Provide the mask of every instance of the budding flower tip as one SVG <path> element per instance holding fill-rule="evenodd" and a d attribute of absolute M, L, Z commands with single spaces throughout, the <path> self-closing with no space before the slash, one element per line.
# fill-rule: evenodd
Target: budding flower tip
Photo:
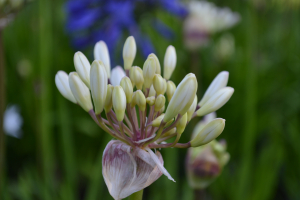
<path fill-rule="evenodd" d="M 196 131 L 200 131 L 196 135 L 191 141 L 191 146 L 193 147 L 197 147 L 208 143 L 217 137 L 223 132 L 225 125 L 225 120 L 221 118 L 216 118 L 204 126 L 202 129 Z"/>
<path fill-rule="evenodd" d="M 74 96 L 71 91 L 69 84 L 69 77 L 67 73 L 61 70 L 57 72 L 55 76 L 55 83 L 59 91 L 62 95 L 63 96 L 67 99 L 74 103 L 78 103 L 77 102 Z"/>
<path fill-rule="evenodd" d="M 123 49 L 123 54 L 124 66 L 125 70 L 129 70 L 131 67 L 134 59 L 136 55 L 136 45 L 135 40 L 133 36 L 129 36 L 126 40 Z"/>

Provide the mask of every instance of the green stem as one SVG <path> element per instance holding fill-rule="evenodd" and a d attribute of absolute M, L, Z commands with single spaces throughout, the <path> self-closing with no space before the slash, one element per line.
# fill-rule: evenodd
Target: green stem
<path fill-rule="evenodd" d="M 62 154 L 63 152 L 64 169 L 65 175 L 66 177 L 68 198 L 72 199 L 76 199 L 75 195 L 76 179 L 76 170 L 75 157 L 73 144 L 73 136 L 72 134 L 70 118 L 68 108 L 64 105 L 66 104 L 65 99 L 60 98 L 58 101 L 59 106 L 59 110 L 60 128 L 61 144 Z"/>
<path fill-rule="evenodd" d="M 128 200 L 142 200 L 143 194 L 143 190 L 141 190 L 137 192 L 132 194 L 133 195 L 129 196 Z"/>
<path fill-rule="evenodd" d="M 201 94 L 201 88 L 202 82 L 201 84 L 202 78 L 201 80 L 202 74 L 200 73 L 202 73 L 200 61 L 200 55 L 199 51 L 195 51 L 191 53 L 191 61 L 192 59 L 191 68 L 191 72 L 195 74 L 197 78 L 198 84 L 198 89 L 197 94 Z"/>
<path fill-rule="evenodd" d="M 2 191 L 4 184 L 4 171 L 5 153 L 5 135 L 3 129 L 3 117 L 5 109 L 5 72 L 4 57 L 4 53 L 2 37 L 2 30 L 0 30 L 0 98 L 1 96 L 0 101 L 0 193 L 2 193 Z"/>
<path fill-rule="evenodd" d="M 53 83 L 53 77 L 51 76 L 52 58 L 52 50 L 51 52 L 53 41 L 52 35 L 51 16 L 51 5 L 50 1 L 45 0 L 41 0 L 39 3 L 38 15 L 39 23 L 39 52 L 40 78 L 42 87 L 38 106 L 39 114 L 37 117 L 38 125 L 39 144 L 41 155 L 40 155 L 42 162 L 43 175 L 45 186 L 44 195 L 43 199 L 48 200 L 53 199 L 54 187 L 54 153 L 52 136 L 53 132 L 52 131 L 51 118 L 49 114 L 52 112 L 51 103 L 51 87 Z"/>
<path fill-rule="evenodd" d="M 206 198 L 205 189 L 194 189 L 194 200 L 205 200 Z"/>

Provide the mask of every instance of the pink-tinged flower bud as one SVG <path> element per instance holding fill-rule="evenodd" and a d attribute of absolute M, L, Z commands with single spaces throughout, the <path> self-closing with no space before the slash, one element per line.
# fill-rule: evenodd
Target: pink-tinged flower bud
<path fill-rule="evenodd" d="M 159 167 L 148 152 L 143 150 L 139 148 L 134 149 L 126 144 L 120 141 L 116 140 L 111 140 L 107 145 L 104 151 L 102 161 L 102 171 L 105 182 L 112 197 L 116 200 L 124 199 L 132 194 L 145 188 L 150 185 L 159 178 L 162 174 Z M 163 160 L 161 155 L 159 151 L 156 151 L 156 154 L 152 153 L 157 157 L 156 161 L 159 161 L 162 166 L 163 164 Z"/>
<path fill-rule="evenodd" d="M 190 148 L 188 151 L 186 163 L 186 167 L 188 178 L 188 182 L 191 188 L 196 189 L 203 189 L 209 186 L 221 173 L 224 166 L 228 163 L 230 156 L 226 149 L 226 143 L 224 139 L 219 142 L 213 139 L 213 141 L 205 145 L 198 147 L 194 148 Z"/>
<path fill-rule="evenodd" d="M 120 83 L 122 79 L 122 78 L 126 76 L 125 72 L 122 67 L 118 66 L 117 66 L 113 68 L 111 72 L 111 76 L 110 81 L 113 86 L 121 85 L 120 84 Z"/>

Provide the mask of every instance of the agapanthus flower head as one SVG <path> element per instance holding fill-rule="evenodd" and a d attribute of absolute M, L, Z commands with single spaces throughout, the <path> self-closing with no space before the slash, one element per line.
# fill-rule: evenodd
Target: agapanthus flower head
<path fill-rule="evenodd" d="M 115 199 L 125 198 L 133 193 L 143 189 L 151 184 L 163 174 L 171 180 L 175 181 L 163 166 L 163 158 L 159 152 L 154 153 L 152 149 L 168 148 L 172 147 L 179 148 L 198 147 L 211 141 L 221 134 L 225 125 L 225 120 L 220 118 L 214 120 L 197 133 L 191 141 L 186 143 L 179 143 L 181 136 L 190 120 L 205 113 L 212 112 L 224 105 L 234 90 L 227 91 L 228 72 L 221 72 L 213 82 L 198 105 L 196 93 L 198 86 L 196 76 L 191 73 L 187 74 L 177 86 L 170 80 L 167 81 L 161 73 L 159 60 L 154 54 L 150 54 L 143 65 L 143 69 L 137 66 L 132 66 L 133 59 L 129 67 L 127 62 L 125 71 L 120 67 L 108 77 L 106 65 L 108 61 L 95 60 L 91 65 L 81 53 L 78 59 L 74 59 L 76 72 L 71 72 L 68 77 L 64 72 L 59 71 L 56 76 L 56 85 L 64 97 L 82 107 L 102 129 L 114 138 L 107 146 L 103 155 L 103 175 L 110 193 Z M 171 78 L 176 65 L 176 50 L 172 46 L 172 56 L 166 52 L 165 58 L 172 66 L 168 74 L 167 79 Z M 136 53 L 134 45 L 124 45 L 123 55 L 132 55 L 128 57 L 134 58 Z M 164 141 L 174 138 L 174 142 L 168 143 Z M 100 55 L 96 59 L 108 57 Z M 117 84 L 108 84 L 113 82 Z"/>
<path fill-rule="evenodd" d="M 228 8 L 220 8 L 216 7 L 213 3 L 205 1 L 191 1 L 188 5 L 189 14 L 184 23 L 184 34 L 185 44 L 188 49 L 193 50 L 207 45 L 209 41 L 211 35 L 217 32 L 225 30 L 230 28 L 236 24 L 240 21 L 240 14 L 233 12 Z"/>
<path fill-rule="evenodd" d="M 226 141 L 224 140 L 216 141 L 218 140 L 213 140 L 205 145 L 194 148 L 190 148 L 187 155 L 186 162 L 186 170 L 187 172 L 189 185 L 194 189 L 203 189 L 209 186 L 221 173 L 224 166 L 228 163 L 230 156 L 226 149 Z M 196 126 L 193 131 L 192 138 L 196 137 L 199 133 L 198 132 L 205 128 L 206 125 L 211 122 L 215 119 L 216 115 L 214 112 L 210 114 L 205 116 Z"/>
<path fill-rule="evenodd" d="M 137 41 L 142 54 L 146 57 L 155 50 L 147 34 L 141 30 L 139 24 L 144 15 L 153 15 L 151 22 L 152 27 L 165 38 L 172 39 L 174 34 L 172 30 L 164 23 L 155 17 L 156 10 L 161 9 L 177 17 L 183 17 L 187 14 L 186 9 L 178 0 L 121 0 L 111 0 L 107 1 L 95 0 L 69 0 L 66 5 L 67 17 L 67 22 L 66 26 L 67 30 L 72 37 L 72 43 L 78 50 L 94 44 L 95 43 L 100 40 L 105 41 L 111 54 L 115 53 L 119 46 L 120 42 L 124 35 L 129 33 L 134 36 Z"/>

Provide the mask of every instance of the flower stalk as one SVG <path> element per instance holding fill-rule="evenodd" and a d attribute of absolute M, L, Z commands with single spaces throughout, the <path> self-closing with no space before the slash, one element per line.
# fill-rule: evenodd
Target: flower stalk
<path fill-rule="evenodd" d="M 129 196 L 129 200 L 142 200 L 143 192 L 143 190 L 139 190 L 141 191 L 136 192 Z"/>

